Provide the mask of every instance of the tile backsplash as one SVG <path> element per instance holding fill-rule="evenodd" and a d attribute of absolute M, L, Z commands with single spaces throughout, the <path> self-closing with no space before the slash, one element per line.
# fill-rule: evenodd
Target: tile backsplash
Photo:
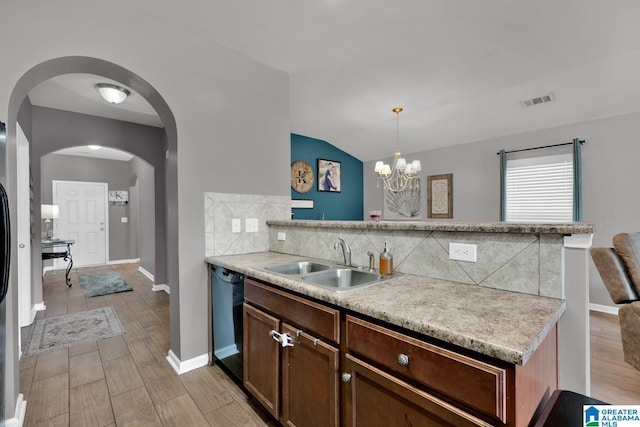
<path fill-rule="evenodd" d="M 269 251 L 269 231 L 266 221 L 275 219 L 288 220 L 291 214 L 291 198 L 287 196 L 254 195 L 222 193 L 204 193 L 205 243 L 205 256 L 212 256 L 229 255 L 265 251 Z M 246 232 L 246 219 L 257 218 L 258 222 L 258 232 Z M 240 219 L 240 233 L 232 233 L 232 219 Z"/>
<path fill-rule="evenodd" d="M 398 272 L 457 282 L 556 298 L 564 298 L 563 267 L 563 237 L 557 234 L 437 231 L 386 230 L 350 228 L 303 227 L 270 225 L 270 250 L 338 262 L 342 262 L 342 252 L 334 250 L 334 243 L 338 237 L 343 238 L 351 248 L 353 265 L 368 266 L 367 251 L 375 253 L 375 267 L 378 268 L 378 258 L 386 240 L 394 257 L 394 270 Z M 450 242 L 477 244 L 478 258 L 476 263 L 450 260 L 448 251 Z M 286 232 L 286 241 L 277 240 L 277 232 Z"/>

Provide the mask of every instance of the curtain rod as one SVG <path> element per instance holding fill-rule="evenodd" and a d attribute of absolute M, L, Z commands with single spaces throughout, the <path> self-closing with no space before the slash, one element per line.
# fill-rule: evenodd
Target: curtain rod
<path fill-rule="evenodd" d="M 561 146 L 572 145 L 573 143 L 574 142 L 569 142 L 567 143 L 563 143 L 557 144 L 538 147 L 534 147 L 530 148 L 522 149 L 507 151 L 505 151 L 505 154 L 513 153 L 518 152 L 528 151 L 542 149 L 557 147 Z M 579 140 L 579 142 L 582 146 L 585 142 L 585 140 Z M 500 155 L 500 152 L 498 152 L 497 155 Z"/>

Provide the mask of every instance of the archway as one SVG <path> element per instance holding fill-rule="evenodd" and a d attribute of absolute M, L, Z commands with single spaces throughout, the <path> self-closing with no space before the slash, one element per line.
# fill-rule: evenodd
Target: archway
<path fill-rule="evenodd" d="M 30 90 L 40 83 L 58 75 L 73 73 L 86 73 L 98 75 L 117 81 L 131 88 L 143 96 L 156 111 L 164 124 L 163 143 L 151 154 L 142 150 L 134 144 L 123 143 L 116 147 L 123 149 L 143 159 L 153 165 L 156 171 L 155 178 L 155 263 L 156 267 L 155 282 L 163 284 L 173 283 L 172 278 L 178 278 L 177 239 L 167 237 L 177 235 L 177 215 L 167 215 L 167 205 L 177 205 L 177 193 L 166 189 L 177 189 L 177 164 L 169 159 L 174 159 L 177 148 L 177 134 L 175 121 L 172 112 L 160 94 L 146 81 L 134 73 L 118 65 L 95 58 L 75 56 L 52 59 L 34 66 L 19 79 L 10 96 L 8 121 L 7 154 L 11 159 L 16 157 L 16 135 L 15 131 L 20 107 Z M 40 179 L 39 159 L 43 154 L 78 144 L 71 141 L 61 141 L 45 147 L 38 147 L 36 143 L 30 150 L 34 185 L 39 185 Z M 41 250 L 40 239 L 35 239 L 32 246 L 33 300 L 37 301 L 42 295 L 40 256 Z M 35 188 L 33 200 L 33 215 L 40 217 L 40 188 Z M 16 182 L 11 180 L 9 192 L 12 198 L 12 205 L 15 206 Z M 41 236 L 40 223 L 36 221 L 33 235 Z M 16 170 L 9 164 L 8 176 L 15 176 Z M 11 283 L 16 283 L 15 273 L 12 273 Z M 12 235 L 16 232 L 12 223 Z M 67 124 L 57 124 L 62 127 Z M 15 254 L 17 248 L 12 248 Z M 51 132 L 57 131 L 52 127 Z"/>

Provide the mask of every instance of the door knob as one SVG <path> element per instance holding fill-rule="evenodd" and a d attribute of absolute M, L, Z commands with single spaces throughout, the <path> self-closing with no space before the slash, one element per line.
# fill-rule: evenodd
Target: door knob
<path fill-rule="evenodd" d="M 19 244 L 19 248 L 25 248 L 25 244 Z"/>

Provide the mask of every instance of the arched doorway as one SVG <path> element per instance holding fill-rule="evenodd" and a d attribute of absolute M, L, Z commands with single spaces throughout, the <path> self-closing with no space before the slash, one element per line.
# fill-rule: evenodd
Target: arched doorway
<path fill-rule="evenodd" d="M 120 82 L 143 96 L 156 111 L 164 124 L 162 143 L 157 146 L 155 150 L 144 150 L 134 144 L 123 142 L 117 147 L 126 150 L 150 163 L 155 169 L 155 264 L 157 268 L 155 274 L 155 283 L 169 283 L 168 277 L 178 276 L 177 257 L 168 255 L 177 253 L 177 241 L 167 239 L 166 235 L 177 235 L 177 218 L 169 219 L 165 207 L 177 198 L 176 193 L 166 192 L 166 188 L 176 188 L 177 176 L 177 165 L 165 163 L 166 156 L 176 152 L 177 142 L 176 124 L 172 113 L 163 98 L 152 86 L 139 76 L 120 66 L 100 59 L 74 56 L 54 59 L 37 65 L 24 74 L 13 89 L 10 99 L 8 120 L 10 124 L 7 145 L 9 156 L 15 155 L 16 137 L 15 131 L 20 107 L 30 90 L 43 81 L 59 75 L 74 73 L 88 73 L 103 76 L 109 79 Z M 39 184 L 41 172 L 39 162 L 40 157 L 49 152 L 77 144 L 72 141 L 59 141 L 44 147 L 38 146 L 37 142 L 30 147 L 32 179 L 35 187 L 33 193 L 32 212 L 19 214 L 30 214 L 39 219 L 41 201 Z M 32 290 L 32 298 L 34 302 L 41 301 L 42 293 L 40 254 L 41 250 L 40 239 L 35 238 L 32 245 L 31 258 L 33 283 Z M 39 221 L 35 221 L 32 236 L 41 236 L 41 229 Z M 53 134 L 60 129 L 55 126 L 67 126 L 67 123 L 53 123 L 50 130 Z M 15 183 L 12 183 L 11 193 L 16 194 Z M 8 170 L 9 176 L 13 175 L 16 171 Z"/>

